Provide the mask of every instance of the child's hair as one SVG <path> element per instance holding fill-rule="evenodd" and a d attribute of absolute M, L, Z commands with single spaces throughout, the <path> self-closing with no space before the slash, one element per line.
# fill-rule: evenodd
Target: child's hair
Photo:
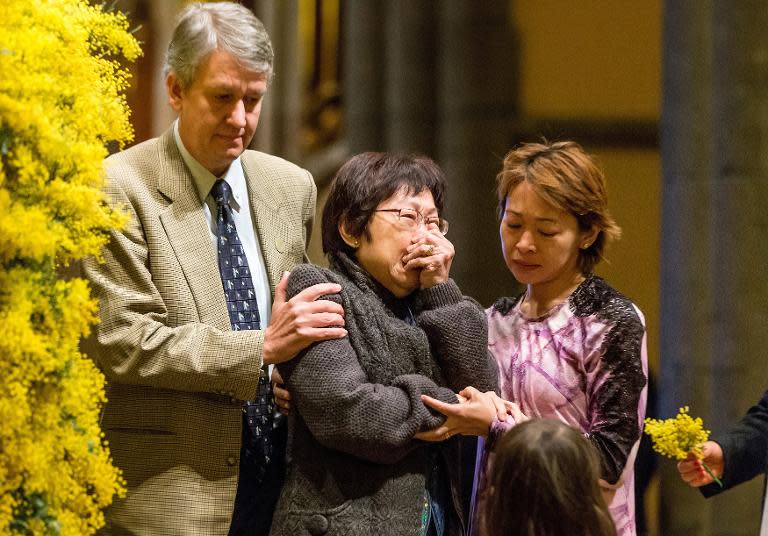
<path fill-rule="evenodd" d="M 518 535 L 523 536 L 616 536 L 616 530 L 599 486 L 600 464 L 597 451 L 590 442 L 575 430 L 559 420 L 549 419 L 535 419 L 517 425 L 501 438 L 494 451 L 493 462 L 488 468 L 488 482 L 480 514 L 481 535 L 486 536 Z"/>
<path fill-rule="evenodd" d="M 548 203 L 575 216 L 581 229 L 587 230 L 594 226 L 598 231 L 598 236 L 588 248 L 580 251 L 579 265 L 583 274 L 588 275 L 601 258 L 605 245 L 620 236 L 620 229 L 607 209 L 607 195 L 604 175 L 591 156 L 577 143 L 572 141 L 546 142 L 542 143 L 526 143 L 510 151 L 505 157 L 502 169 L 497 176 L 497 191 L 500 218 L 504 214 L 507 197 L 512 190 L 521 183 L 526 182 Z"/>

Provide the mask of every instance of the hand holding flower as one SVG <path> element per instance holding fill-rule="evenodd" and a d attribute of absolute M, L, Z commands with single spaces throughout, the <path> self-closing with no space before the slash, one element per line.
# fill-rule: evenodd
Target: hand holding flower
<path fill-rule="evenodd" d="M 697 468 L 703 469 L 711 479 L 703 477 L 699 474 L 686 481 L 693 486 L 699 486 L 714 481 L 722 487 L 722 483 L 707 464 L 710 460 L 717 473 L 721 475 L 723 468 L 722 451 L 716 443 L 707 441 L 710 431 L 703 429 L 703 422 L 701 418 L 693 418 L 688 414 L 689 408 L 683 407 L 675 418 L 659 420 L 649 418 L 645 419 L 645 432 L 652 437 L 654 451 L 668 457 L 676 459 L 684 464 L 682 469 L 677 465 L 682 477 L 683 469 L 689 476 L 691 471 Z M 702 482 L 696 484 L 690 482 Z"/>
<path fill-rule="evenodd" d="M 709 484 L 715 481 L 714 476 L 721 477 L 724 469 L 724 459 L 722 449 L 718 443 L 711 441 L 706 441 L 702 446 L 703 459 L 699 459 L 695 454 L 691 454 L 684 460 L 678 462 L 677 468 L 683 481 L 693 487 L 700 487 Z M 708 473 L 705 469 L 705 464 L 712 473 Z"/>

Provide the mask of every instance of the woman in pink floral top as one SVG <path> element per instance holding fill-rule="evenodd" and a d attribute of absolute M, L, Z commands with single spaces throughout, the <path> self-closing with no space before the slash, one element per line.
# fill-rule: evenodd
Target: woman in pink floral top
<path fill-rule="evenodd" d="M 489 348 L 498 363 L 501 397 L 469 388 L 459 393 L 466 401 L 453 406 L 425 397 L 425 403 L 449 416 L 444 425 L 420 436 L 426 440 L 437 440 L 457 433 L 478 435 L 489 439 L 480 443 L 478 496 L 481 501 L 486 459 L 496 438 L 522 418 L 555 417 L 581 431 L 601 455 L 601 484 L 619 535 L 635 535 L 633 466 L 645 414 L 647 365 L 644 318 L 638 307 L 591 272 L 608 241 L 618 237 L 620 231 L 608 212 L 604 177 L 591 158 L 574 142 L 527 144 L 509 153 L 497 178 L 501 220 L 500 231 L 505 262 L 516 279 L 527 287 L 524 293 L 514 299 L 502 298 L 486 311 L 489 325 Z M 535 500 L 534 494 L 528 494 L 520 500 Z M 562 534 L 570 534 L 565 522 Z"/>

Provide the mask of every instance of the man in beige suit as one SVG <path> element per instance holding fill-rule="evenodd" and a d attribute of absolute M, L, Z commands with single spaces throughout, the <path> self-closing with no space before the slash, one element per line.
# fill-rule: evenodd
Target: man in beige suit
<path fill-rule="evenodd" d="M 310 174 L 285 160 L 247 149 L 255 131 L 272 72 L 273 51 L 264 27 L 247 8 L 229 3 L 187 5 L 180 15 L 169 49 L 166 67 L 169 101 L 179 119 L 165 134 L 110 157 L 106 162 L 110 198 L 126 210 L 131 219 L 124 230 L 114 233 L 104 252 L 104 262 L 88 261 L 83 269 L 100 301 L 101 321 L 84 347 L 108 377 L 107 398 L 102 423 L 116 465 L 122 469 L 129 491 L 107 511 L 107 534 L 188 535 L 267 534 L 282 478 L 282 465 L 272 459 L 258 476 L 241 461 L 249 428 L 244 425 L 243 403 L 256 397 L 262 366 L 283 362 L 314 341 L 345 336 L 341 306 L 318 298 L 340 290 L 337 285 L 318 285 L 286 302 L 284 272 L 306 259 L 305 251 L 315 209 L 316 190 Z M 250 272 L 247 303 L 253 305 L 253 326 L 240 328 L 226 286 L 231 283 L 220 266 L 222 239 L 235 233 L 238 258 Z M 210 194 L 226 187 L 228 198 Z M 223 212 L 232 224 L 222 231 Z"/>

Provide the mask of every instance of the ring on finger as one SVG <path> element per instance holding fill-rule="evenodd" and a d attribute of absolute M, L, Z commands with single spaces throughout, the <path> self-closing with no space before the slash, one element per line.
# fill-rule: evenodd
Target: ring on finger
<path fill-rule="evenodd" d="M 431 256 L 434 252 L 434 246 L 430 244 L 425 247 L 424 251 L 427 256 Z"/>

